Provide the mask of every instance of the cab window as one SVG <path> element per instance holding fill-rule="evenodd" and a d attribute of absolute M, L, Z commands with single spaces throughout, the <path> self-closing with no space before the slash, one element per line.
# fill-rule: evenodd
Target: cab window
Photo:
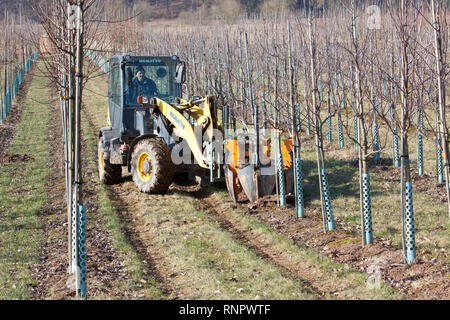
<path fill-rule="evenodd" d="M 110 87 L 111 99 L 116 105 L 120 105 L 121 103 L 121 90 L 120 73 L 120 69 L 118 65 L 114 65 L 116 66 L 112 66 L 112 68 L 110 72 L 111 81 L 110 82 Z"/>

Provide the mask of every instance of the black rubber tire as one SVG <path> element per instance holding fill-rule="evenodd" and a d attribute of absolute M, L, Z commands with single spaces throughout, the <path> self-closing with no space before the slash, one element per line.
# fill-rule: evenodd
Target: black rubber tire
<path fill-rule="evenodd" d="M 103 137 L 100 137 L 98 144 L 98 165 L 99 177 L 101 182 L 107 185 L 112 185 L 117 183 L 120 181 L 122 173 L 122 166 L 118 165 L 110 164 L 110 162 L 104 159 L 102 155 L 103 149 L 102 147 L 103 143 Z M 103 158 L 103 167 L 101 162 Z"/>
<path fill-rule="evenodd" d="M 165 194 L 172 183 L 174 174 L 174 165 L 171 159 L 171 151 L 168 145 L 163 140 L 152 138 L 139 141 L 135 147 L 132 156 L 132 172 L 133 180 L 141 192 L 151 194 Z M 142 153 L 146 153 L 150 159 L 152 170 L 149 180 L 145 181 L 141 178 L 138 172 L 138 160 Z"/>
<path fill-rule="evenodd" d="M 189 172 L 177 172 L 179 173 L 175 173 L 173 178 L 173 182 L 178 183 L 185 183 L 189 181 Z"/>

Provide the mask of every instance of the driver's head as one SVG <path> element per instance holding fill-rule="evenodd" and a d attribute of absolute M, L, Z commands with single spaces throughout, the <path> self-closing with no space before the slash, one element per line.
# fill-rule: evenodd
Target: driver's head
<path fill-rule="evenodd" d="M 145 69 L 141 66 L 139 66 L 136 71 L 137 71 L 136 76 L 139 81 L 142 81 L 144 79 L 145 75 Z"/>

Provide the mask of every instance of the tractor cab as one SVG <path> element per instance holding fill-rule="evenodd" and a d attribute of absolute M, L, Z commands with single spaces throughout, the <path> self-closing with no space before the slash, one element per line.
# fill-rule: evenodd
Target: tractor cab
<path fill-rule="evenodd" d="M 181 97 L 182 91 L 182 84 L 185 80 L 185 64 L 176 56 L 163 56 L 159 57 L 151 56 L 141 56 L 137 57 L 129 56 L 115 56 L 110 59 L 109 92 L 108 121 L 111 126 L 115 137 L 119 136 L 127 143 L 136 137 L 154 133 L 155 124 L 151 115 L 151 110 L 143 107 L 143 103 L 155 97 L 163 100 L 172 102 L 176 98 Z"/>

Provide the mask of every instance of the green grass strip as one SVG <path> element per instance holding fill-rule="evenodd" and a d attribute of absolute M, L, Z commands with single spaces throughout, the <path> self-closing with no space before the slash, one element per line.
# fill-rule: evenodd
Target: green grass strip
<path fill-rule="evenodd" d="M 33 295 L 29 287 L 36 283 L 31 274 L 30 267 L 39 261 L 39 252 L 44 238 L 43 227 L 39 216 L 41 207 L 47 199 L 44 183 L 51 170 L 48 163 L 49 151 L 47 143 L 50 121 L 50 102 L 49 81 L 38 74 L 32 81 L 25 104 L 21 122 L 17 129 L 16 135 L 9 147 L 7 154 L 30 155 L 34 160 L 26 162 L 6 163 L 0 165 L 0 299 L 30 299 Z"/>

